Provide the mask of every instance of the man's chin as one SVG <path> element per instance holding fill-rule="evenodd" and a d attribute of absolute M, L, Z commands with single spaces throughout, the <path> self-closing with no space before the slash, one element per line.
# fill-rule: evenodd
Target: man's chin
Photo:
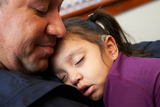
<path fill-rule="evenodd" d="M 26 66 L 26 68 L 29 74 L 30 73 L 32 75 L 36 75 L 40 74 L 46 70 L 48 66 L 48 62 L 45 61 L 45 64 L 44 62 L 42 63 L 43 62 L 36 63 L 36 64 L 32 62 L 32 65 L 30 62 L 30 65 Z"/>

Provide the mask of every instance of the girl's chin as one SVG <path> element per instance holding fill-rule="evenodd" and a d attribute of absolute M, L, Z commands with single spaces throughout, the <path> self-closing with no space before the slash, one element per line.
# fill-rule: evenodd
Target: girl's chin
<path fill-rule="evenodd" d="M 99 101 L 103 96 L 103 94 L 95 95 L 93 95 L 96 93 L 92 93 L 94 94 L 89 97 L 89 99 L 93 101 Z"/>

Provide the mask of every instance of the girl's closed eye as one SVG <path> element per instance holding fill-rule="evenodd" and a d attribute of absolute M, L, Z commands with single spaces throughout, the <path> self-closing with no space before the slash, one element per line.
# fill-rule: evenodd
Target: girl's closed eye
<path fill-rule="evenodd" d="M 56 75 L 59 79 L 61 82 L 65 83 L 67 80 L 67 73 L 60 73 Z"/>
<path fill-rule="evenodd" d="M 66 80 L 67 76 L 68 75 L 64 75 L 61 80 L 61 82 L 64 82 L 62 83 L 66 82 L 67 78 Z"/>
<path fill-rule="evenodd" d="M 76 62 L 75 66 L 79 66 L 77 65 L 81 63 L 84 61 L 84 55 L 81 59 L 80 57 L 80 61 L 79 59 L 78 62 Z"/>

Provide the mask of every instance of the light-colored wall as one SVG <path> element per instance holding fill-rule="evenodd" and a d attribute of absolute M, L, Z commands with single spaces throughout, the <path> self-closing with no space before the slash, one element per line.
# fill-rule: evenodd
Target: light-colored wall
<path fill-rule="evenodd" d="M 152 2 L 147 3 L 136 8 L 130 10 L 121 14 L 115 16 L 115 17 L 120 24 L 122 28 L 126 31 L 134 38 L 136 42 L 147 41 L 154 41 L 159 39 L 160 41 L 160 0 L 156 0 Z M 134 43 L 133 41 L 132 43 Z"/>

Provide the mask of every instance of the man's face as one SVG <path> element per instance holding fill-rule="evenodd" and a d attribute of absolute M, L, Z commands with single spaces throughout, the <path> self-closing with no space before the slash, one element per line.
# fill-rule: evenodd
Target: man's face
<path fill-rule="evenodd" d="M 1 55 L 0 59 L 3 64 L 10 70 L 17 70 L 28 74 L 33 73 L 41 72 L 45 70 L 47 68 L 48 64 L 48 59 L 50 56 L 54 51 L 54 47 L 56 43 L 56 37 L 63 37 L 65 34 L 65 29 L 63 24 L 59 15 L 59 11 L 62 1 L 63 0 L 9 0 L 9 2 L 2 7 L 0 7 L 0 46 L 1 52 L 0 50 Z"/>

